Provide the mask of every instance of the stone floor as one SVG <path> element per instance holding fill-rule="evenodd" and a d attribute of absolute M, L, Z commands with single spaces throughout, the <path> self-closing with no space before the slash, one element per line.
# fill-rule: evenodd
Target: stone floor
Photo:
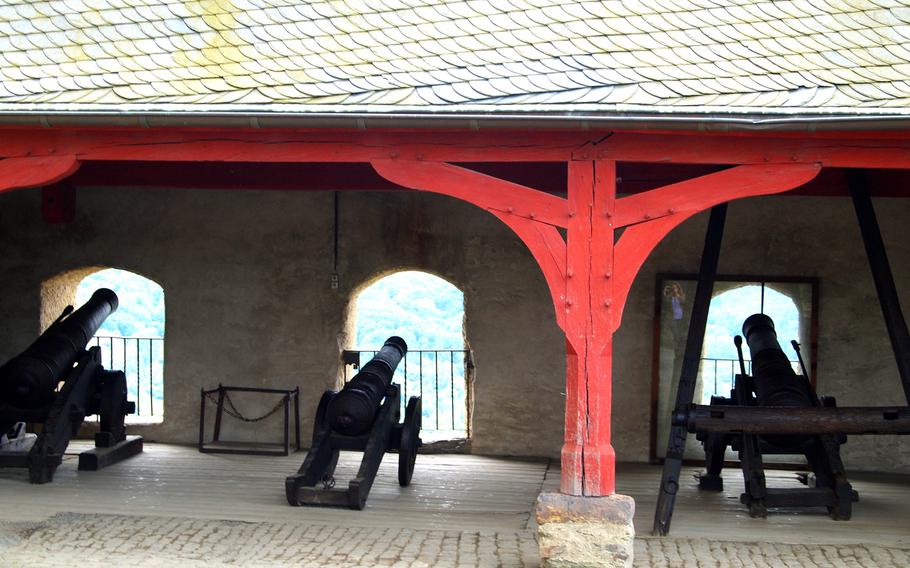
<path fill-rule="evenodd" d="M 43 522 L 0 523 L 0 560 L 6 568 L 120 567 L 139 568 L 225 568 L 229 567 L 272 568 L 292 567 L 319 568 L 388 567 L 396 568 L 535 567 L 539 565 L 533 531 L 453 531 L 400 528 L 366 528 L 311 524 L 251 522 L 160 517 L 61 513 Z M 681 538 L 660 539 L 647 537 L 636 540 L 634 566 L 644 568 L 705 568 L 738 567 L 849 568 L 860 567 L 903 568 L 910 566 L 910 549 L 871 545 L 803 545 L 772 543 L 750 543 Z"/>
<path fill-rule="evenodd" d="M 531 531 L 508 532 L 423 530 L 404 528 L 371 528 L 291 523 L 274 523 L 136 516 L 61 514 L 41 523 L 8 523 L 0 526 L 6 545 L 0 552 L 4 567 L 50 567 L 64 566 L 153 568 L 179 566 L 206 568 L 237 567 L 276 568 L 293 566 L 306 567 L 438 567 L 499 566 L 522 567 L 538 565 L 536 545 Z"/>
<path fill-rule="evenodd" d="M 52 485 L 29 486 L 22 471 L 0 470 L 0 568 L 102 567 L 107 568 L 338 567 L 535 567 L 539 565 L 532 511 L 535 495 L 558 484 L 558 472 L 549 462 L 460 456 L 420 455 L 412 487 L 398 488 L 393 460 L 384 462 L 365 511 L 287 506 L 283 496 L 283 477 L 297 468 L 304 454 L 282 458 L 201 455 L 191 448 L 150 444 L 143 455 L 100 472 L 76 472 L 72 459 L 64 463 Z M 776 512 L 767 519 L 750 519 L 736 502 L 737 485 L 732 471 L 727 492 L 703 495 L 686 486 L 681 490 L 671 538 L 648 537 L 659 469 L 642 465 L 619 468 L 620 493 L 630 494 L 638 501 L 635 567 L 871 567 L 910 567 L 910 477 L 856 475 L 861 498 L 851 522 L 834 522 L 821 513 Z M 356 469 L 357 460 L 347 455 L 339 466 L 339 480 Z M 776 483 L 791 482 L 792 474 L 777 471 L 768 476 Z"/>

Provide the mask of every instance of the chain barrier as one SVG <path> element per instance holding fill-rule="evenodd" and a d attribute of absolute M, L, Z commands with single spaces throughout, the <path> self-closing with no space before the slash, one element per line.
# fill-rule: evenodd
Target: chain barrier
<path fill-rule="evenodd" d="M 282 397 L 276 405 L 270 410 L 261 416 L 254 418 L 246 418 L 234 405 L 229 395 L 226 391 L 224 394 L 224 401 L 225 405 L 224 412 L 236 419 L 249 423 L 259 422 L 266 419 L 282 409 L 285 403 L 285 397 Z M 218 399 L 213 392 L 206 392 L 205 397 L 217 406 L 218 404 Z"/>

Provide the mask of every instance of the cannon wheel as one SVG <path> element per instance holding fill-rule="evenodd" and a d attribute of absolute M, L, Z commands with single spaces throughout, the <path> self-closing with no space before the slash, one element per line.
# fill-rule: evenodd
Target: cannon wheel
<path fill-rule="evenodd" d="M 99 414 L 101 432 L 109 432 L 111 437 L 110 442 L 115 443 L 125 440 L 126 434 L 125 418 L 127 413 L 127 390 L 125 374 L 121 371 L 110 371 L 104 373 L 104 379 L 102 384 Z"/>
<path fill-rule="evenodd" d="M 322 396 L 318 405 L 314 422 L 314 427 L 312 437 L 312 445 L 316 446 L 316 438 L 319 433 L 321 428 L 325 422 L 325 415 L 329 404 L 338 391 L 326 390 Z"/>
<path fill-rule="evenodd" d="M 420 397 L 411 397 L 408 402 L 405 413 L 405 417 L 401 432 L 401 440 L 399 450 L 399 471 L 398 476 L 400 486 L 405 487 L 410 484 L 415 464 L 417 452 L 420 442 L 419 435 L 422 419 L 422 405 Z"/>

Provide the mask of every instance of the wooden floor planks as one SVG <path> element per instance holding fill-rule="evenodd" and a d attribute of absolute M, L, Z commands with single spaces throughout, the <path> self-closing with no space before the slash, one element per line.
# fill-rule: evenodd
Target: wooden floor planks
<path fill-rule="evenodd" d="M 291 521 L 371 527 L 380 526 L 451 529 L 525 530 L 547 466 L 546 460 L 523 461 L 467 456 L 429 455 L 419 457 L 411 487 L 400 488 L 397 481 L 397 455 L 386 456 L 364 511 L 329 508 L 289 507 L 284 494 L 284 478 L 298 469 L 305 455 L 301 452 L 287 457 L 244 456 L 198 453 L 195 448 L 147 443 L 144 454 L 99 472 L 77 472 L 74 457 L 59 467 L 54 483 L 41 486 L 28 485 L 24 470 L 0 470 L 0 520 L 39 520 L 62 511 L 121 514 L 165 515 L 249 521 Z M 359 465 L 360 454 L 343 453 L 336 474 L 339 486 L 345 486 Z"/>
<path fill-rule="evenodd" d="M 60 512 L 152 515 L 248 521 L 292 522 L 354 526 L 462 530 L 518 531 L 533 528 L 533 505 L 540 490 L 558 491 L 560 471 L 547 460 L 520 460 L 463 455 L 420 455 L 411 487 L 401 489 L 397 483 L 397 456 L 390 454 L 382 464 L 365 511 L 288 506 L 284 494 L 284 478 L 298 469 L 304 457 L 303 451 L 288 457 L 268 457 L 201 454 L 191 447 L 147 443 L 145 454 L 99 472 L 77 472 L 75 456 L 66 458 L 53 483 L 42 486 L 29 485 L 24 470 L 0 470 L 0 521 L 38 521 Z M 855 474 L 851 477 L 861 497 L 850 522 L 834 522 L 822 512 L 774 512 L 766 519 L 750 519 L 738 500 L 742 483 L 737 470 L 725 471 L 726 491 L 722 493 L 699 493 L 693 476 L 697 469 L 686 469 L 677 501 L 671 535 L 677 537 L 784 543 L 868 543 L 910 547 L 910 476 Z M 618 492 L 636 498 L 636 531 L 641 537 L 650 533 L 660 469 L 652 465 L 630 464 L 618 467 Z M 336 476 L 343 487 L 359 466 L 359 454 L 343 454 Z M 769 486 L 798 486 L 793 473 L 768 471 Z"/>

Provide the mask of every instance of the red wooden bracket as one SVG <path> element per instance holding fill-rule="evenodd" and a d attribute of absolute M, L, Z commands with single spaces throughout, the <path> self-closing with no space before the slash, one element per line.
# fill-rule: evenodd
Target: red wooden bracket
<path fill-rule="evenodd" d="M 613 293 L 614 313 L 613 330 L 619 329 L 625 303 L 632 284 L 642 265 L 656 246 L 669 232 L 694 214 L 721 203 L 745 197 L 781 193 L 798 187 L 812 180 L 822 168 L 817 164 L 765 164 L 761 165 L 744 165 L 620 199 L 617 203 L 617 218 L 625 224 L 638 223 L 627 228 L 617 242 L 615 249 L 615 263 L 618 268 Z M 650 210 L 652 218 L 645 217 Z"/>
<path fill-rule="evenodd" d="M 80 162 L 72 154 L 62 156 L 44 156 L 9 158 L 0 160 L 0 193 L 10 190 L 31 188 L 47 185 L 61 180 L 72 174 L 79 168 Z"/>
<path fill-rule="evenodd" d="M 568 205 L 565 200 L 544 192 L 461 167 L 445 163 L 408 160 L 374 160 L 370 163 L 383 178 L 405 187 L 444 194 L 464 200 L 496 213 L 503 213 L 560 227 L 566 227 L 569 219 Z"/>
<path fill-rule="evenodd" d="M 546 193 L 471 170 L 445 163 L 402 160 L 375 160 L 370 163 L 382 177 L 404 187 L 446 195 L 466 201 L 489 211 L 511 228 L 529 249 L 543 272 L 549 288 L 554 306 L 558 325 L 563 329 L 565 325 L 565 313 L 564 309 L 566 278 L 565 242 L 555 226 L 566 226 L 569 219 L 569 208 L 565 200 Z"/>
<path fill-rule="evenodd" d="M 616 204 L 615 223 L 618 228 L 671 215 L 690 215 L 718 204 L 742 197 L 772 194 L 790 189 L 807 182 L 816 176 L 821 167 L 816 164 L 761 164 L 757 165 L 742 165 L 619 199 Z"/>
<path fill-rule="evenodd" d="M 565 299 L 566 261 L 566 243 L 556 228 L 542 223 L 494 212 L 499 219 L 513 230 L 520 239 L 525 243 L 541 269 L 548 285 L 554 307 L 557 324 L 561 329 L 565 329 L 565 312 L 563 308 Z"/>

